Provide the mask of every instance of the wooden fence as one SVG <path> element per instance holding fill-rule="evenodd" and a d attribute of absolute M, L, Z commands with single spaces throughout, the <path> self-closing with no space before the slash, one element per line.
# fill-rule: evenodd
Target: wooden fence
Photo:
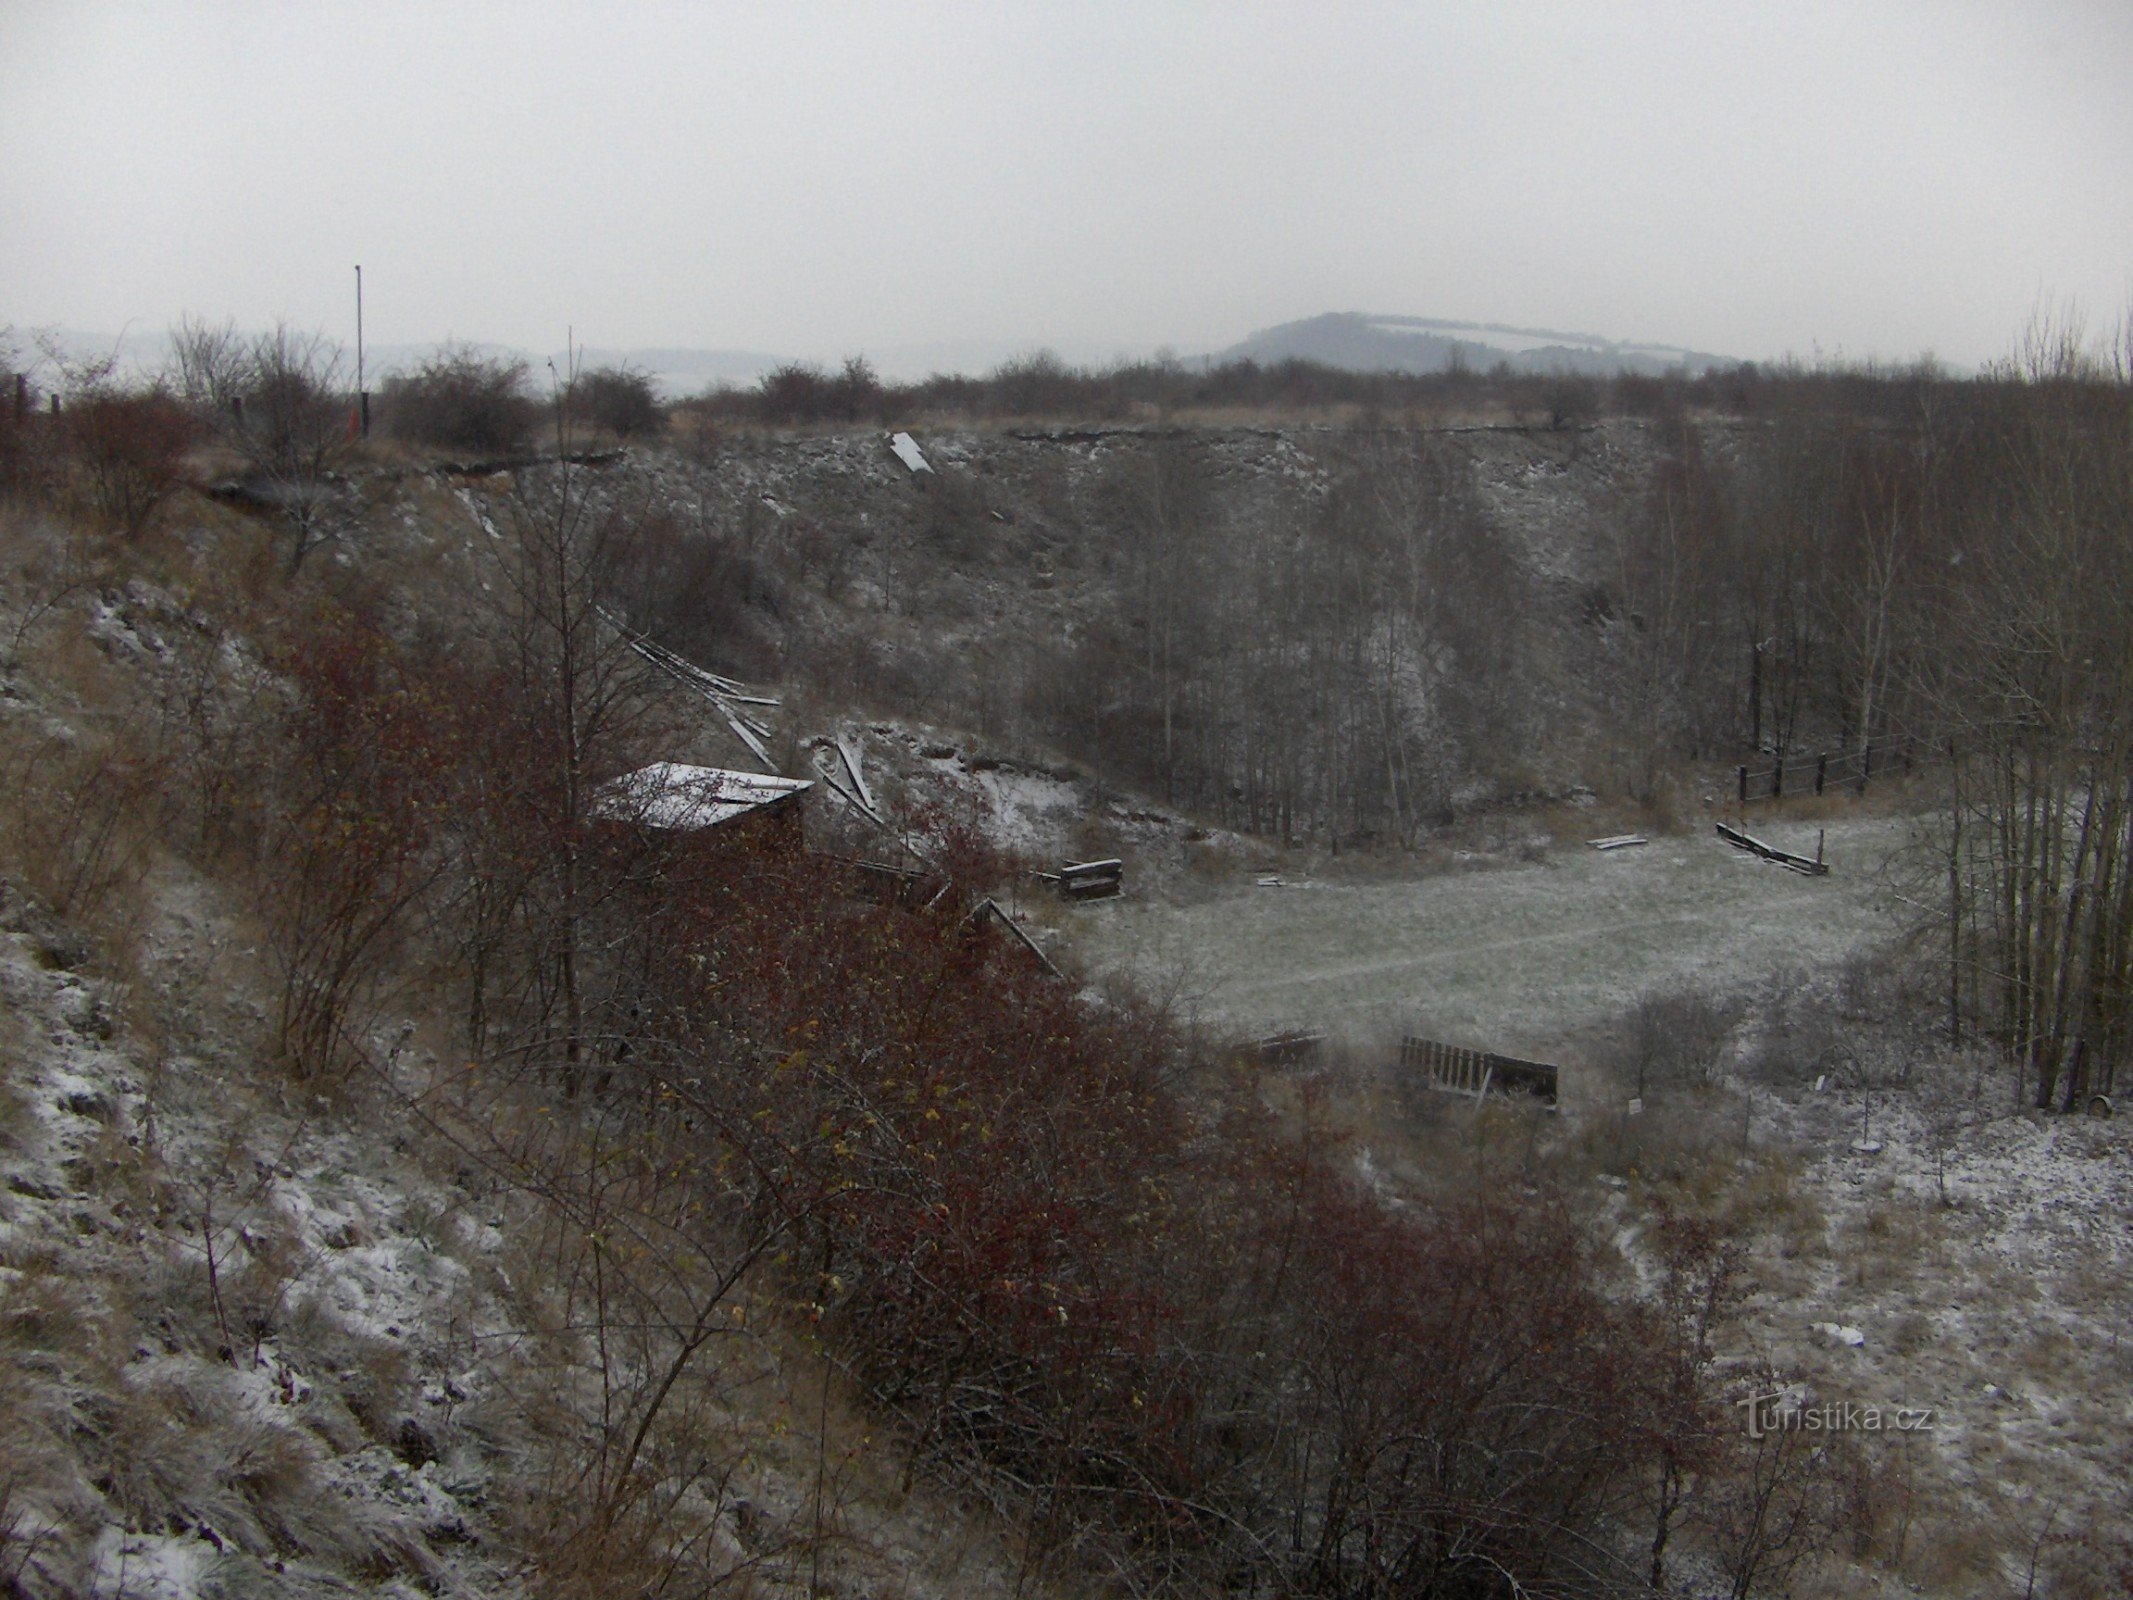
<path fill-rule="evenodd" d="M 1431 1088 L 1483 1097 L 1488 1094 L 1534 1096 L 1552 1107 L 1558 1102 L 1559 1067 L 1527 1061 L 1478 1050 L 1444 1044 L 1410 1035 L 1402 1039 L 1399 1062 L 1403 1071 L 1424 1075 Z"/>
<path fill-rule="evenodd" d="M 1867 748 L 1837 752 L 1782 752 L 1762 757 L 1772 763 L 1768 766 L 1741 764 L 1735 767 L 1735 799 L 1740 804 L 1819 795 L 1849 787 L 1863 794 L 1874 776 L 1896 771 L 1908 772 L 1946 760 L 1946 753 L 1911 735 L 1873 741 Z"/>

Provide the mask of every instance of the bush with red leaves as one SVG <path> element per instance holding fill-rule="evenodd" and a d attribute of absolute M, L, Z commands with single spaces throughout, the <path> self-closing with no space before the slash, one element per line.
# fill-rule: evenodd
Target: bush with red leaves
<path fill-rule="evenodd" d="M 61 417 L 63 443 L 80 477 L 86 498 L 95 511 L 128 536 L 138 536 L 156 509 L 182 482 L 182 458 L 198 439 L 198 425 L 184 407 L 158 390 L 135 393 L 106 390 L 89 394 L 65 410 Z"/>
<path fill-rule="evenodd" d="M 460 759 L 447 690 L 432 674 L 412 671 L 385 635 L 359 620 L 333 613 L 322 617 L 276 663 L 297 689 L 288 755 L 271 796 L 262 797 L 261 856 L 269 887 L 265 900 L 283 980 L 278 1037 L 292 1070 L 307 1076 L 336 1065 L 346 1047 L 352 1010 L 388 969 L 399 938 L 444 871 L 439 843 L 454 814 L 453 796 Z"/>
<path fill-rule="evenodd" d="M 684 885 L 669 880 L 646 915 L 651 1033 L 691 1043 L 687 1059 L 766 1131 L 813 1201 L 790 1246 L 794 1288 L 871 1391 L 906 1417 L 915 1450 L 1017 1496 L 1061 1540 L 1103 1530 L 1155 1579 L 1255 1567 L 1307 1592 L 1420 1593 L 1602 1593 L 1635 1586 L 1631 1546 L 1665 1442 L 1653 1318 L 1605 1293 L 1600 1267 L 1567 1210 L 1543 1195 L 1397 1213 L 1269 1130 L 1246 1104 L 1189 1111 L 1171 1091 L 1180 1046 L 1153 1017 L 1091 1005 L 961 915 L 855 904 L 817 861 L 766 869 L 738 860 Z"/>
<path fill-rule="evenodd" d="M 760 1273 L 869 1392 L 902 1419 L 911 1453 L 1019 1508 L 1037 1550 L 1098 1548 L 1131 1585 L 1375 1596 L 1642 1593 L 1667 1471 L 1694 1470 L 1707 1403 L 1695 1337 L 1676 1328 L 1706 1262 L 1689 1241 L 1679 1250 L 1683 1305 L 1648 1311 L 1616 1292 L 1568 1208 L 1541 1192 L 1390 1210 L 1334 1158 L 1275 1130 L 1246 1082 L 1229 1087 L 1151 1012 L 1083 999 L 988 917 L 973 914 L 974 892 L 1001 865 L 952 828 L 931 834 L 952 887 L 917 907 L 867 902 L 836 860 L 754 848 L 744 830 L 659 837 L 593 828 L 576 853 L 588 970 L 584 1070 L 564 1077 L 574 1111 L 553 1119 L 559 1173 L 585 1153 L 562 1137 L 567 1123 L 640 1166 L 631 1221 L 662 1284 L 616 1311 L 645 1349 L 642 1372 L 683 1372 L 740 1272 Z M 483 794 L 519 750 L 507 693 L 416 671 L 373 629 L 322 627 L 286 664 L 304 703 L 281 836 L 292 883 L 284 936 L 293 976 L 285 1027 L 301 1060 L 330 1054 L 367 967 L 422 901 L 441 927 L 513 927 L 511 852 L 541 860 L 541 839 L 510 843 L 526 791 L 501 787 L 500 844 L 487 844 Z M 481 958 L 540 972 L 553 961 L 539 940 L 497 939 Z M 615 1455 L 622 1482 L 640 1472 L 634 1445 Z M 496 1054 L 499 1085 L 531 1056 Z M 671 1385 L 645 1389 L 644 1428 Z"/>

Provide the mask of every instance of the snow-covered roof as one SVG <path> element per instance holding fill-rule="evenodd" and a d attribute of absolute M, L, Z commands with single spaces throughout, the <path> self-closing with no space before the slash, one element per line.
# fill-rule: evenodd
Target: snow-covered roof
<path fill-rule="evenodd" d="M 777 802 L 812 787 L 808 781 L 661 761 L 636 770 L 603 785 L 593 810 L 605 819 L 664 829 L 691 830 L 715 826 Z"/>

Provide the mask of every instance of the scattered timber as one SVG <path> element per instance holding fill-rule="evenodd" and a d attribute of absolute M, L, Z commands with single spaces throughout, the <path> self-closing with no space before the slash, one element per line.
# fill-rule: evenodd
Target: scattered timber
<path fill-rule="evenodd" d="M 1803 875 L 1812 876 L 1827 876 L 1830 868 L 1821 857 L 1821 846 L 1818 841 L 1818 857 L 1811 859 L 1781 850 L 1755 839 L 1741 830 L 1720 822 L 1714 825 L 1718 834 L 1734 847 Z"/>
<path fill-rule="evenodd" d="M 840 736 L 834 742 L 835 751 L 848 778 L 850 797 L 869 818 L 878 824 L 884 824 L 883 814 L 862 771 L 859 751 L 850 739 Z"/>
<path fill-rule="evenodd" d="M 675 652 L 632 629 L 616 614 L 602 608 L 601 616 L 621 633 L 632 649 L 658 669 L 710 702 L 730 730 L 768 772 L 776 770 L 766 742 L 772 735 L 768 726 L 743 707 L 777 708 L 779 700 L 751 693 L 744 684 L 700 668 Z"/>

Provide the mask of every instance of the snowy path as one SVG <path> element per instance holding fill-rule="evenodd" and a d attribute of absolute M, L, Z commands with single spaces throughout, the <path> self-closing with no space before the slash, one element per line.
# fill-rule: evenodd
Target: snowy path
<path fill-rule="evenodd" d="M 1366 1035 L 1416 1027 L 1453 1041 L 1515 1051 L 1552 1049 L 1656 987 L 1685 982 L 1729 988 L 1829 962 L 1902 926 L 1884 882 L 1883 866 L 1909 834 L 1901 820 L 1866 819 L 1828 827 L 1829 878 L 1803 879 L 1735 851 L 1708 833 L 1660 839 L 1639 850 L 1601 853 L 1566 845 L 1540 863 L 1373 885 L 1307 884 L 1278 889 L 1243 886 L 1189 907 L 1143 902 L 1079 912 L 1072 923 L 1079 948 L 1099 967 L 1129 968 L 1159 988 L 1183 993 L 1207 1016 L 1250 1030 L 1295 1023 Z M 1763 825 L 1772 843 L 1814 853 L 1814 824 Z"/>

